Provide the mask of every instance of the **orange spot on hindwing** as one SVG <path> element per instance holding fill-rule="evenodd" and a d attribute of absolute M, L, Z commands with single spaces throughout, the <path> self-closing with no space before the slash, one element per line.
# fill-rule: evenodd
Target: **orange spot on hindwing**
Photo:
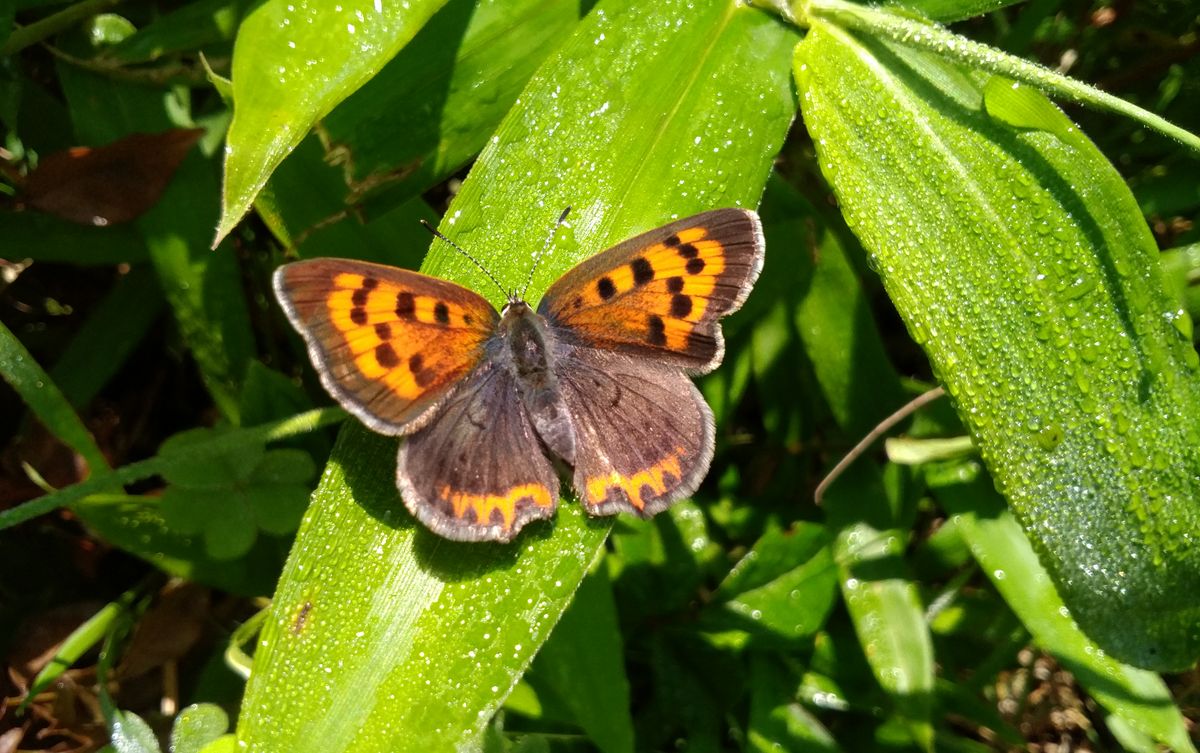
<path fill-rule="evenodd" d="M 645 509 L 648 503 L 667 495 L 682 481 L 681 459 L 685 451 L 683 447 L 676 447 L 674 452 L 653 466 L 629 475 L 624 475 L 615 471 L 607 475 L 602 475 L 589 478 L 585 481 L 585 503 L 590 506 L 597 506 L 609 501 L 613 492 L 622 493 L 636 510 L 641 511 Z M 650 489 L 650 495 L 645 494 L 646 489 Z"/>
<path fill-rule="evenodd" d="M 442 486 L 438 491 L 440 501 L 448 504 L 453 517 L 472 521 L 481 525 L 500 524 L 506 530 L 511 530 L 516 519 L 519 505 L 524 501 L 542 509 L 550 509 L 555 504 L 546 485 L 538 483 L 516 485 L 502 494 L 480 494 L 454 490 L 448 486 Z"/>

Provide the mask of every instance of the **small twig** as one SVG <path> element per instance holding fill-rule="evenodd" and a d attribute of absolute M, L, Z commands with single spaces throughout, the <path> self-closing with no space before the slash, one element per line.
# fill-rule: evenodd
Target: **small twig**
<path fill-rule="evenodd" d="M 879 423 L 854 446 L 834 467 L 819 484 L 814 493 L 814 500 L 817 505 L 821 505 L 825 491 L 836 479 L 876 441 L 901 421 L 929 403 L 945 395 L 945 389 L 939 386 L 914 398 Z"/>

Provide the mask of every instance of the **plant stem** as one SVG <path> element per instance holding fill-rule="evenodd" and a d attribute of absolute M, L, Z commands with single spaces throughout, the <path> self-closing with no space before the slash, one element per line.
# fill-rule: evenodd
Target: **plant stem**
<path fill-rule="evenodd" d="M 118 4 L 121 0 L 84 0 L 31 24 L 14 29 L 7 40 L 0 48 L 0 56 L 8 56 L 14 54 L 27 47 L 37 43 L 71 26 L 80 21 L 91 17 L 109 8 Z"/>
<path fill-rule="evenodd" d="M 0 530 L 6 529 L 61 507 L 73 505 L 94 494 L 109 491 L 116 485 L 126 485 L 160 474 L 167 463 L 160 455 L 101 474 L 96 474 L 83 481 L 9 509 L 0 512 Z M 198 444 L 190 449 L 191 454 L 208 453 L 218 454 L 232 450 L 248 442 L 270 442 L 313 431 L 345 419 L 346 414 L 341 408 L 324 408 L 311 410 L 285 419 L 250 428 L 232 431 L 203 444 Z"/>
<path fill-rule="evenodd" d="M 995 48 L 965 38 L 941 26 L 909 16 L 901 16 L 889 11 L 840 0 L 800 0 L 785 9 L 781 0 L 768 0 L 764 4 L 801 26 L 811 26 L 814 22 L 827 21 L 845 29 L 867 32 L 876 37 L 885 38 L 906 46 L 930 51 L 944 57 L 1030 85 L 1048 94 L 1127 116 L 1200 152 L 1200 137 L 1151 112 L 1087 84 Z"/>

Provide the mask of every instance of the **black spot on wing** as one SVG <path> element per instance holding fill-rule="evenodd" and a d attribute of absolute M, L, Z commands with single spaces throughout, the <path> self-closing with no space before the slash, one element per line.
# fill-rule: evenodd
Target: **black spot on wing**
<path fill-rule="evenodd" d="M 683 278 L 676 276 L 677 277 L 672 277 L 667 280 L 667 285 L 668 291 L 674 294 L 682 291 L 684 285 Z"/>
<path fill-rule="evenodd" d="M 376 335 L 380 340 L 385 342 L 391 339 L 391 325 L 385 322 L 375 324 L 375 331 Z"/>
<path fill-rule="evenodd" d="M 415 313 L 415 299 L 411 292 L 403 291 L 397 294 L 395 312 L 397 316 L 403 319 L 412 319 Z"/>
<path fill-rule="evenodd" d="M 672 299 L 670 311 L 672 316 L 680 319 L 685 318 L 691 313 L 693 306 L 692 300 L 690 296 L 679 294 L 675 294 Z"/>
<path fill-rule="evenodd" d="M 654 271 L 653 267 L 649 261 L 643 257 L 639 257 L 630 263 L 635 285 L 641 286 L 650 281 L 654 278 Z"/>
<path fill-rule="evenodd" d="M 446 303 L 442 302 L 438 302 L 434 308 L 434 316 L 436 321 L 440 324 L 447 325 L 450 320 L 449 309 Z"/>
<path fill-rule="evenodd" d="M 648 319 L 648 327 L 647 340 L 651 345 L 660 346 L 666 345 L 665 325 L 663 319 L 657 315 L 650 315 Z"/>
<path fill-rule="evenodd" d="M 389 343 L 385 342 L 377 346 L 375 350 L 375 357 L 380 366 L 386 369 L 392 369 L 399 365 L 400 361 L 393 347 Z"/>
<path fill-rule="evenodd" d="M 423 368 L 423 356 L 419 353 L 415 353 L 409 359 L 408 366 L 418 387 L 423 389 L 427 386 L 434 380 L 435 374 L 433 370 L 427 370 Z"/>
<path fill-rule="evenodd" d="M 616 289 L 615 285 L 611 279 L 607 277 L 602 277 L 597 283 L 597 291 L 602 299 L 607 300 L 613 297 L 616 293 Z"/>
<path fill-rule="evenodd" d="M 703 271 L 706 265 L 704 259 L 697 257 L 689 259 L 685 267 L 688 274 L 696 275 Z"/>

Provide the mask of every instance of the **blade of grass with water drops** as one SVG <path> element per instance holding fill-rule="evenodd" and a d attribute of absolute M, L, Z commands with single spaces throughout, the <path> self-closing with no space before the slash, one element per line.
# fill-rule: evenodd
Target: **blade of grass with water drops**
<path fill-rule="evenodd" d="M 847 220 L 862 241 L 913 337 L 923 346 L 994 476 L 1083 629 L 1110 653 L 1134 665 L 1159 669 L 1188 667 L 1200 652 L 1200 606 L 1180 596 L 1200 590 L 1200 551 L 1188 543 L 1200 536 L 1200 437 L 1200 383 L 1188 319 L 1163 290 L 1156 248 L 1133 198 L 1115 170 L 1060 112 L 1032 90 L 999 92 L 986 75 L 892 43 L 859 38 L 819 21 L 797 50 L 796 70 L 806 122 Z"/>
<path fill-rule="evenodd" d="M 402 48 L 446 0 L 404 0 L 384 3 L 380 0 L 343 0 L 337 4 L 309 0 L 267 0 L 252 7 L 237 32 L 232 61 L 232 82 L 235 113 L 228 132 L 222 206 L 216 241 L 225 237 L 245 214 L 279 162 L 302 141 L 314 123 L 375 74 Z"/>
<path fill-rule="evenodd" d="M 243 707 L 239 736 L 249 750 L 358 751 L 442 750 L 476 748 L 494 714 L 558 619 L 607 535 L 609 521 L 587 521 L 576 503 L 564 502 L 554 522 L 533 526 L 510 546 L 454 543 L 437 538 L 404 514 L 394 483 L 395 443 L 354 426 L 345 429 L 297 539 L 260 642 Z M 535 76 L 469 175 L 440 229 L 472 251 L 508 286 L 522 283 L 550 225 L 567 204 L 576 208 L 559 244 L 543 260 L 531 288 L 531 299 L 580 258 L 666 220 L 716 206 L 755 205 L 796 108 L 786 61 L 797 35 L 767 14 L 722 0 L 646 4 L 622 0 L 601 0 L 566 44 Z M 498 302 L 501 297 L 476 268 L 443 246 L 428 256 L 423 269 L 473 287 Z"/>

